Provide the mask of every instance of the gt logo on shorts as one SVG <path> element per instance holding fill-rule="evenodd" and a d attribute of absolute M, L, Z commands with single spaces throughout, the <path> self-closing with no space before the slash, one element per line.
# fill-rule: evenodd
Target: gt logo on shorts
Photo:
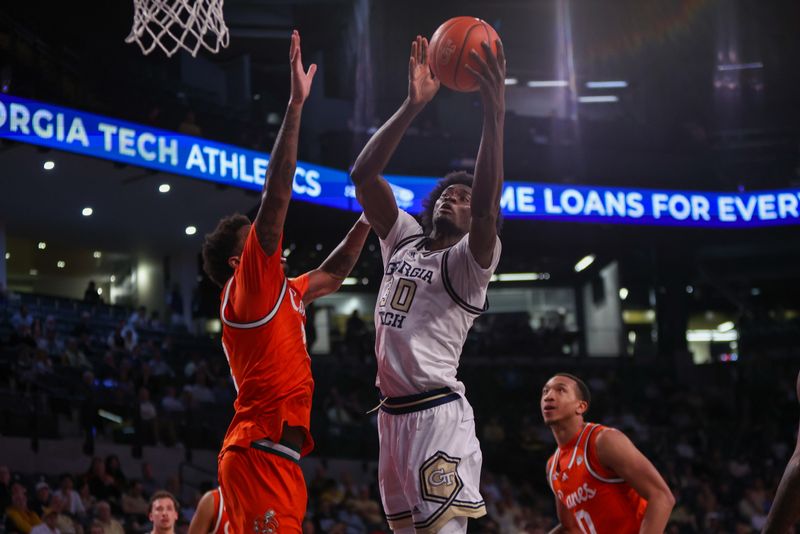
<path fill-rule="evenodd" d="M 270 509 L 261 517 L 257 518 L 254 522 L 254 534 L 274 534 L 278 532 L 278 522 L 275 516 L 276 515 L 274 510 Z"/>
<path fill-rule="evenodd" d="M 461 490 L 463 483 L 458 475 L 457 468 L 461 458 L 452 458 L 440 450 L 424 462 L 420 469 L 420 482 L 423 499 L 438 502 L 446 502 Z"/>

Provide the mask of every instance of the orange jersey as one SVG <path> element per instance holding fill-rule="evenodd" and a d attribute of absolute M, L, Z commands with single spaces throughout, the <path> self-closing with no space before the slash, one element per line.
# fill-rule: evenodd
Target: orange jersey
<path fill-rule="evenodd" d="M 212 491 L 214 502 L 214 522 L 210 531 L 210 534 L 228 534 L 229 528 L 229 522 L 227 512 L 224 505 L 224 501 L 220 489 L 217 488 Z"/>
<path fill-rule="evenodd" d="M 582 532 L 586 534 L 596 534 L 613 533 L 617 534 L 638 533 L 648 503 L 627 483 L 612 472 L 604 468 L 597 457 L 595 444 L 598 436 L 608 428 L 598 424 L 587 423 L 579 434 L 565 447 L 557 449 L 547 462 L 547 471 L 548 481 L 555 495 L 567 510 L 573 514 Z"/>
<path fill-rule="evenodd" d="M 291 280 L 285 277 L 280 261 L 282 249 L 280 241 L 274 253 L 269 257 L 261 247 L 253 227 L 251 227 L 234 274 L 224 286 L 221 296 L 222 344 L 236 386 L 235 414 L 224 439 L 222 452 L 233 446 L 250 447 L 251 442 L 265 438 L 279 443 L 284 425 L 304 428 L 306 434 L 301 454 L 306 456 L 313 448 L 313 441 L 309 432 L 311 404 L 314 385 L 305 340 L 305 310 L 302 298 L 308 287 L 307 274 Z"/>

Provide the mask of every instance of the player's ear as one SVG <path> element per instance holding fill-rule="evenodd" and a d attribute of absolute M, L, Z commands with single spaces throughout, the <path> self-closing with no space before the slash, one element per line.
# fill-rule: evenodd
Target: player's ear
<path fill-rule="evenodd" d="M 227 262 L 229 266 L 233 269 L 236 269 L 240 262 L 240 260 L 239 256 L 232 256 L 228 258 Z"/>
<path fill-rule="evenodd" d="M 580 400 L 576 409 L 576 413 L 579 415 L 584 415 L 588 410 L 589 405 L 587 404 L 589 403 L 584 400 Z"/>

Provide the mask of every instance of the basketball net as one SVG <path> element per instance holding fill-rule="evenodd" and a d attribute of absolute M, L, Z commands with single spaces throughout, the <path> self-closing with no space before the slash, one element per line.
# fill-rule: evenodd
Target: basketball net
<path fill-rule="evenodd" d="M 182 48 L 195 57 L 201 46 L 213 53 L 217 53 L 221 47 L 227 47 L 229 42 L 229 33 L 223 17 L 223 0 L 134 0 L 134 14 L 131 32 L 125 40 L 128 43 L 136 42 L 146 56 L 158 46 L 170 57 Z"/>

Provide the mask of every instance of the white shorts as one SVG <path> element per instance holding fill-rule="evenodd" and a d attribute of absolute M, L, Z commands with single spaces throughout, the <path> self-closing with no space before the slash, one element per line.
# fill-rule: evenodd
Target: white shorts
<path fill-rule="evenodd" d="M 384 510 L 390 527 L 394 530 L 411 527 L 420 533 L 435 533 L 453 517 L 479 518 L 487 513 L 479 490 L 482 455 L 475 431 L 473 410 L 467 400 L 453 393 L 438 395 L 438 403 L 454 396 L 458 398 L 444 404 L 426 407 L 437 403 L 436 391 L 425 394 L 389 399 L 381 408 L 378 418 L 378 427 L 380 444 L 379 483 Z M 422 410 L 400 413 L 415 408 L 420 406 Z M 402 409 L 392 409 L 393 406 L 404 405 Z"/>

